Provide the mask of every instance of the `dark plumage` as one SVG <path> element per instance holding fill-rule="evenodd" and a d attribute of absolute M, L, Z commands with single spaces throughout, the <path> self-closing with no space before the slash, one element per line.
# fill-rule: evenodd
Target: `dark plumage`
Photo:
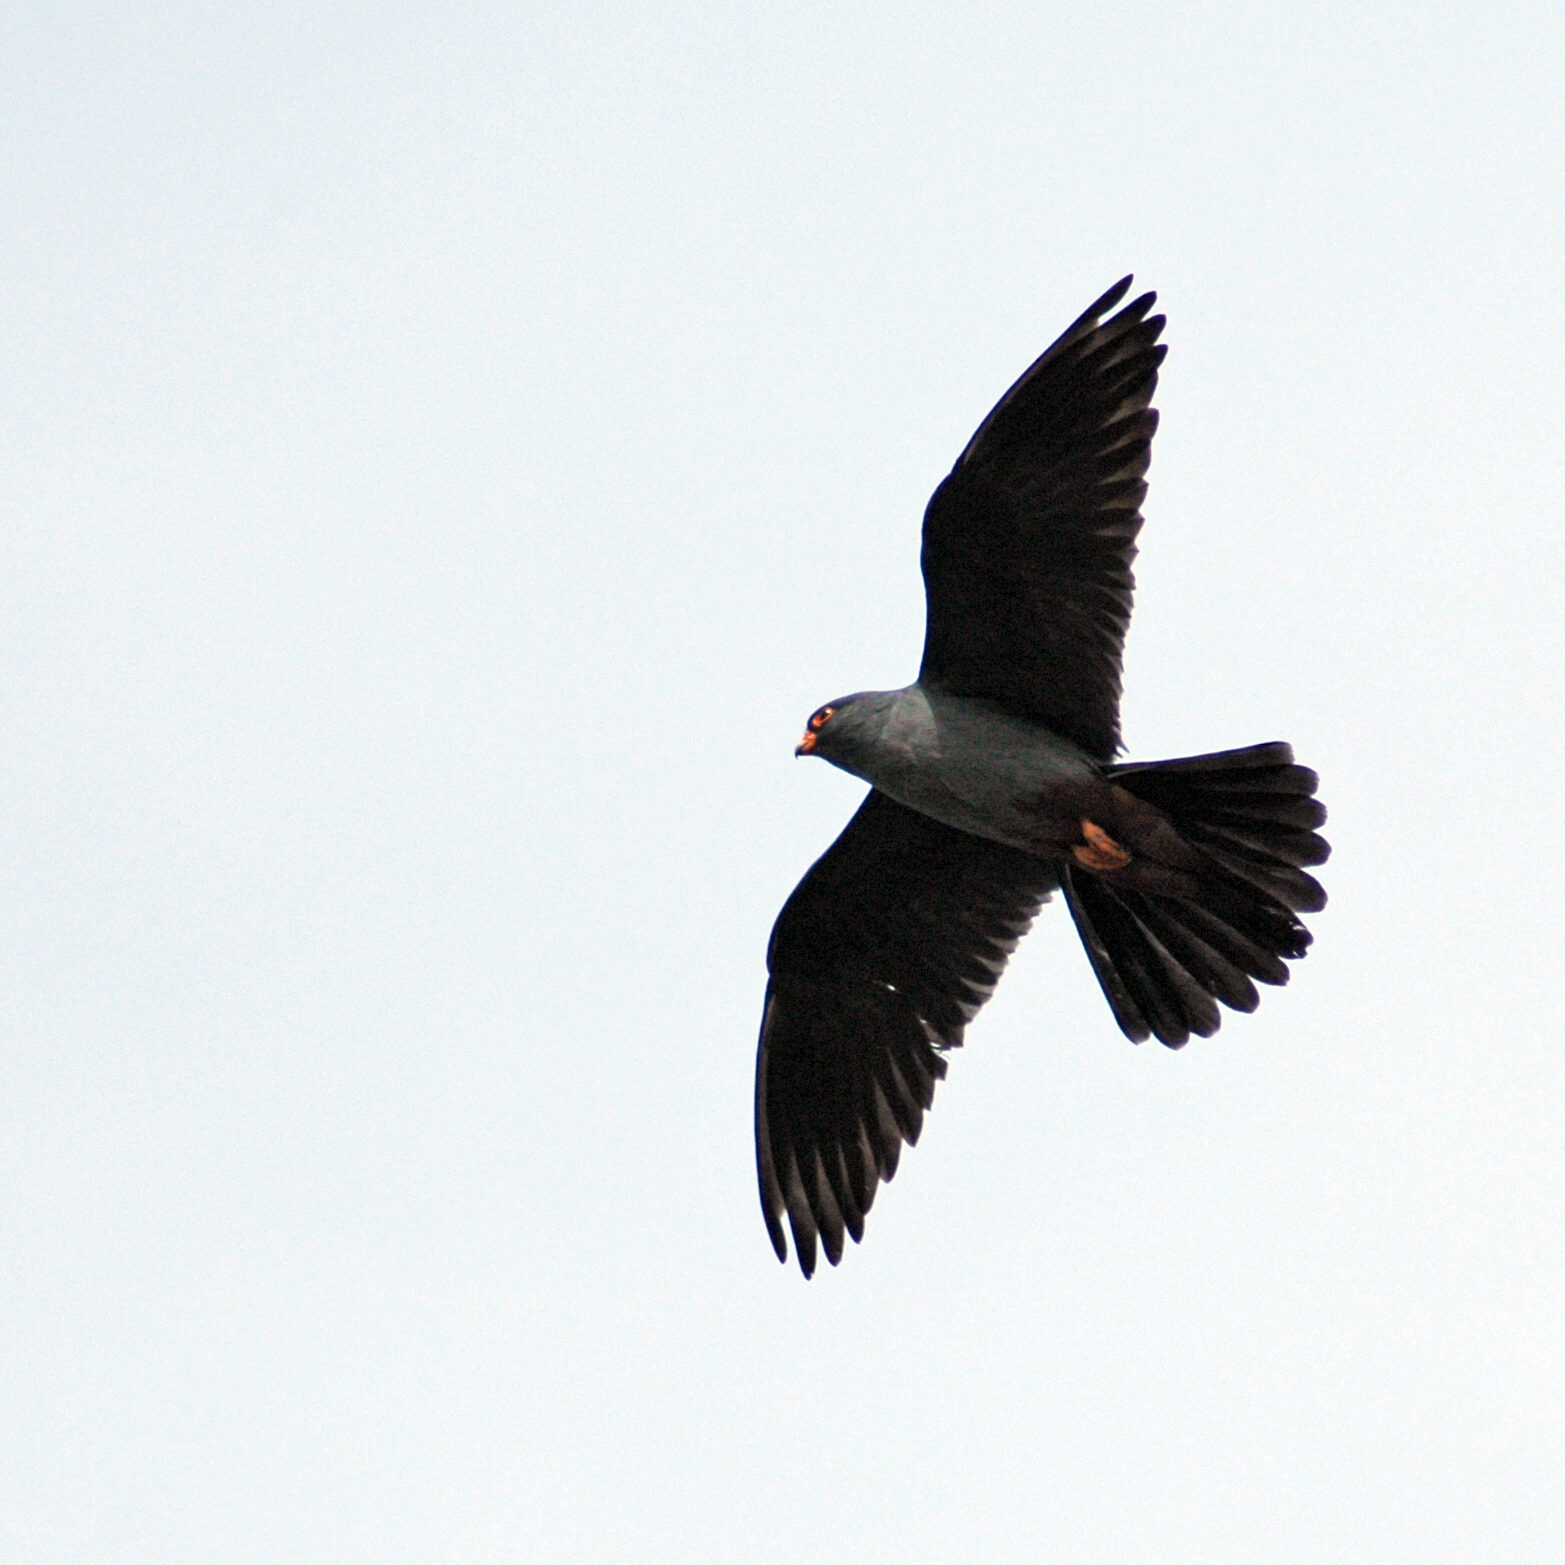
<path fill-rule="evenodd" d="M 786 1261 L 785 1215 L 803 1273 L 813 1273 L 818 1242 L 835 1265 L 847 1234 L 858 1241 L 878 1182 L 893 1177 L 903 1142 L 916 1142 L 936 1081 L 1041 905 L 1060 887 L 1119 1027 L 1136 1042 L 1153 1036 L 1173 1048 L 1218 1029 L 1218 1003 L 1247 1012 L 1259 1003 L 1255 982 L 1282 984 L 1312 938 L 1295 915 L 1323 907 L 1325 892 L 1304 869 L 1328 858 L 1314 776 L 1281 742 L 1169 762 L 1116 764 L 1122 644 L 1132 605 L 1134 559 L 1156 415 L 1150 404 L 1164 350 L 1150 292 L 1104 320 L 1129 290 L 1128 277 L 1096 302 L 1003 396 L 932 497 L 924 519 L 922 562 L 927 598 L 926 640 L 917 683 L 902 690 L 846 696 L 817 711 L 800 745 L 874 785 L 857 814 L 789 897 L 772 931 L 756 1079 L 756 1147 L 762 1209 L 777 1256 Z"/>

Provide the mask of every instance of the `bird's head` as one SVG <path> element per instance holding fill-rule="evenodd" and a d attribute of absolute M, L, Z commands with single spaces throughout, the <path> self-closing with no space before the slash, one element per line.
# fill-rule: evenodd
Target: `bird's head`
<path fill-rule="evenodd" d="M 829 726 L 847 704 L 844 699 L 821 706 L 810 716 L 804 733 L 795 751 L 796 757 L 810 755 L 816 753 Z"/>
<path fill-rule="evenodd" d="M 795 752 L 796 756 L 818 756 L 855 775 L 870 778 L 874 760 L 879 750 L 884 726 L 897 692 L 862 692 L 834 700 L 819 708 L 812 714 Z"/>

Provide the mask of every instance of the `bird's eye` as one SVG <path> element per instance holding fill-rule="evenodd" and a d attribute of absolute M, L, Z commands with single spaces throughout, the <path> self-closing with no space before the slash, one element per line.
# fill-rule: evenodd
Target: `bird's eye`
<path fill-rule="evenodd" d="M 828 706 L 820 709 L 811 717 L 809 725 L 812 730 L 819 731 L 834 714 L 835 708 Z"/>

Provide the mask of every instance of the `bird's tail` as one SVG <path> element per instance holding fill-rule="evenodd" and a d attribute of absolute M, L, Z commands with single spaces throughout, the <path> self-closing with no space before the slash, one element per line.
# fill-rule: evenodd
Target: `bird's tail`
<path fill-rule="evenodd" d="M 1318 778 L 1312 770 L 1294 763 L 1290 745 L 1277 742 L 1184 759 L 1113 766 L 1106 773 L 1111 783 L 1167 820 L 1185 850 L 1173 875 L 1094 872 L 1090 853 L 1069 864 L 1063 883 L 1068 904 L 1092 964 L 1121 1029 L 1136 1042 L 1152 1036 L 1177 1049 L 1193 1034 L 1209 1037 L 1220 1025 L 1217 1002 L 1247 1013 L 1259 1005 L 1255 981 L 1279 985 L 1288 981 L 1286 961 L 1303 957 L 1313 938 L 1295 914 L 1322 909 L 1327 896 L 1305 867 L 1324 863 L 1331 849 L 1315 829 L 1325 821 L 1326 809 L 1314 796 Z"/>

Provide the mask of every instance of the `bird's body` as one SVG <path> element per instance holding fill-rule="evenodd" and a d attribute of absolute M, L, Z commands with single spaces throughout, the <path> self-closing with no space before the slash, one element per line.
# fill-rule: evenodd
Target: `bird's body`
<path fill-rule="evenodd" d="M 816 710 L 797 752 L 824 758 L 873 785 L 858 813 L 789 897 L 772 931 L 756 1081 L 756 1150 L 763 1213 L 778 1258 L 786 1259 L 785 1214 L 806 1276 L 813 1272 L 818 1239 L 835 1265 L 847 1234 L 858 1241 L 878 1183 L 894 1174 L 902 1143 L 914 1143 L 946 1063 L 1042 904 L 1061 889 L 1116 1022 L 1135 1042 L 1153 1036 L 1173 1048 L 1218 1030 L 1218 1003 L 1246 1012 L 1259 1003 L 1254 981 L 1280 985 L 1311 939 L 1295 914 L 1324 906 L 1325 894 L 1304 868 L 1327 859 L 1315 776 L 1280 742 L 1166 762 L 1118 763 L 1120 666 L 1152 434 L 1162 325 L 1148 293 L 1105 320 L 1128 289 L 1128 277 L 1095 304 L 1021 376 L 981 425 L 925 512 L 922 559 L 928 614 L 919 679 L 904 689 L 847 696 Z"/>
<path fill-rule="evenodd" d="M 1009 713 L 992 703 L 916 683 L 898 691 L 862 693 L 833 703 L 834 717 L 821 732 L 814 753 L 870 783 L 889 798 L 925 816 L 980 837 L 1034 853 L 1062 855 L 1079 836 L 1079 819 L 1049 806 L 1054 799 L 1100 783 L 1102 768 L 1078 746 L 1043 726 Z"/>

